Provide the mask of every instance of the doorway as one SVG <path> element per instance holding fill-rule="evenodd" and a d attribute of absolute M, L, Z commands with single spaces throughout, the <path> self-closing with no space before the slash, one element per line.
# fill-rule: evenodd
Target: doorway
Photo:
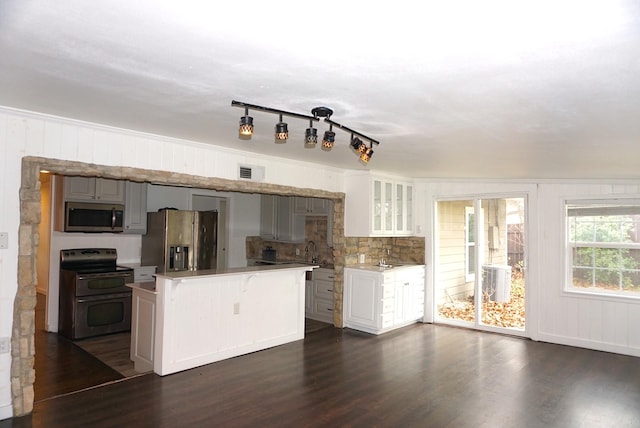
<path fill-rule="evenodd" d="M 525 322 L 526 198 L 522 197 L 498 197 L 494 198 L 474 198 L 451 200 L 440 200 L 435 203 L 436 246 L 434 314 L 436 322 L 524 336 Z"/>

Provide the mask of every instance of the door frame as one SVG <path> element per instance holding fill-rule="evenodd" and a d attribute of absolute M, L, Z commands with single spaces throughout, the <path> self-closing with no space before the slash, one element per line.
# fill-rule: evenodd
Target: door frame
<path fill-rule="evenodd" d="M 431 277 L 427 282 L 425 304 L 430 306 L 425 309 L 425 314 L 430 314 L 428 320 L 425 316 L 425 321 L 435 323 L 474 329 L 478 330 L 531 338 L 532 323 L 537 317 L 531 309 L 537 307 L 532 304 L 535 293 L 531 291 L 533 282 L 530 277 L 529 260 L 532 249 L 531 231 L 537 229 L 531 225 L 532 214 L 530 201 L 532 197 L 531 192 L 525 190 L 513 192 L 478 193 L 454 195 L 436 195 L 432 197 L 430 209 L 432 221 L 431 225 L 433 238 L 431 244 Z M 513 199 L 521 197 L 524 201 L 524 229 L 526 237 L 524 251 L 525 299 L 525 310 L 526 318 L 524 330 L 512 329 L 481 324 L 478 319 L 481 297 L 475 290 L 479 290 L 481 278 L 481 268 L 483 263 L 482 250 L 485 245 L 480 245 L 476 242 L 476 276 L 474 284 L 475 306 L 476 310 L 474 322 L 440 318 L 438 315 L 436 295 L 437 290 L 439 249 L 439 237 L 437 204 L 440 202 L 469 201 L 473 202 L 474 212 L 476 213 L 475 230 L 476 240 L 481 236 L 484 237 L 481 201 L 491 199 Z"/>

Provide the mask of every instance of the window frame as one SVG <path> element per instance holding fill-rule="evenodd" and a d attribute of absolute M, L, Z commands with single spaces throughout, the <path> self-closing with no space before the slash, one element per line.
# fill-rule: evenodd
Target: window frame
<path fill-rule="evenodd" d="M 474 206 L 465 206 L 465 276 L 466 282 L 471 282 L 475 280 L 477 265 L 477 253 L 476 255 L 477 233 L 476 227 L 477 221 L 477 215 L 476 217 Z M 474 262 L 473 264 L 474 272 L 469 272 L 470 262 L 470 254 L 474 253 Z M 471 232 L 473 233 L 475 239 L 472 243 L 468 240 Z M 472 215 L 474 219 L 473 227 L 470 227 L 469 220 Z"/>
<path fill-rule="evenodd" d="M 587 212 L 591 211 L 591 216 L 604 215 L 640 215 L 640 198 L 616 198 L 600 199 L 568 199 L 563 201 L 563 242 L 565 254 L 565 280 L 563 286 L 563 292 L 570 295 L 601 299 L 606 298 L 614 300 L 631 300 L 636 301 L 640 300 L 640 291 L 628 291 L 623 289 L 611 290 L 600 288 L 583 288 L 575 286 L 573 282 L 574 260 L 573 255 L 573 249 L 578 246 L 582 248 L 620 249 L 629 249 L 640 250 L 640 242 L 601 242 L 593 241 L 575 242 L 570 235 L 570 218 L 575 216 L 570 215 L 570 210 Z M 617 268 L 619 272 L 626 270 L 621 263 Z M 640 263 L 634 270 L 640 271 Z M 594 263 L 593 270 L 597 268 Z M 640 233 L 637 229 L 635 233 Z"/>

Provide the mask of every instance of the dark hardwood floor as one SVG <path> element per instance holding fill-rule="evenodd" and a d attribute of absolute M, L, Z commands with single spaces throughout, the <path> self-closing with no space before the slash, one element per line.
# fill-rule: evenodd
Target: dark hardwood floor
<path fill-rule="evenodd" d="M 605 427 L 640 426 L 640 359 L 626 356 L 531 341 L 512 337 L 428 324 L 417 324 L 382 336 L 373 336 L 346 329 L 325 328 L 309 334 L 303 340 L 164 377 L 148 374 L 80 392 L 37 402 L 31 415 L 0 422 L 0 427 L 191 427 L 234 426 L 323 427 L 327 426 L 386 427 Z"/>
<path fill-rule="evenodd" d="M 34 401 L 38 401 L 96 386 L 124 378 L 122 375 L 74 344 L 72 341 L 56 334 L 45 332 L 45 309 L 46 299 L 44 295 L 38 294 L 37 298 L 35 320 L 35 352 L 36 356 L 34 365 L 36 374 L 34 389 Z"/>

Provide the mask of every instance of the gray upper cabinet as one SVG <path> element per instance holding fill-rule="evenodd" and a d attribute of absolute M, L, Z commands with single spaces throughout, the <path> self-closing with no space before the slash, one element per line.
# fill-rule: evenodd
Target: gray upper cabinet
<path fill-rule="evenodd" d="M 330 208 L 330 200 L 318 198 L 294 197 L 294 212 L 298 214 L 309 215 L 328 215 Z"/>
<path fill-rule="evenodd" d="M 262 239 L 286 242 L 303 242 L 305 238 L 304 221 L 304 216 L 299 215 L 294 212 L 294 198 L 271 195 L 261 195 L 261 235 Z"/>
<path fill-rule="evenodd" d="M 140 183 L 128 181 L 125 184 L 125 200 L 124 223 L 124 229 L 123 233 L 130 234 L 145 234 L 147 227 L 147 187 L 146 183 Z"/>
<path fill-rule="evenodd" d="M 277 240 L 277 196 L 273 195 L 261 195 L 260 235 L 263 239 L 270 240 Z"/>
<path fill-rule="evenodd" d="M 124 204 L 125 200 L 125 182 L 121 180 L 117 180 L 89 177 L 74 177 L 64 177 L 64 201 L 91 201 L 111 203 L 119 203 Z"/>

